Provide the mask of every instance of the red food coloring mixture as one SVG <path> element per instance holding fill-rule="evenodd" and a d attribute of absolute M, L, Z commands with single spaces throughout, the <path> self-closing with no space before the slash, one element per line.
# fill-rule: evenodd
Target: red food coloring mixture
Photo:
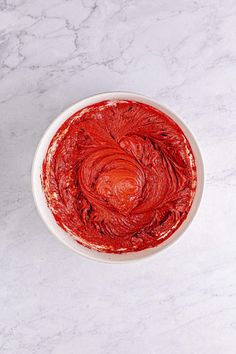
<path fill-rule="evenodd" d="M 119 101 L 103 101 L 80 110 L 67 120 L 59 129 L 52 139 L 43 163 L 42 176 L 42 183 L 47 202 L 58 224 L 75 238 L 80 244 L 98 251 L 112 253 L 123 253 L 137 251 L 157 246 L 172 235 L 176 231 L 186 218 L 192 204 L 196 189 L 196 168 L 194 156 L 190 145 L 182 130 L 170 117 L 155 108 L 145 104 L 134 101 L 117 100 Z"/>

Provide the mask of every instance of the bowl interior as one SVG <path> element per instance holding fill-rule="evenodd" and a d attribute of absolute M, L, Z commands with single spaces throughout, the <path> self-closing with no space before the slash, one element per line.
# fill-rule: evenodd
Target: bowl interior
<path fill-rule="evenodd" d="M 32 173 L 32 184 L 33 194 L 36 206 L 41 216 L 51 233 L 57 237 L 60 241 L 73 250 L 82 255 L 92 259 L 107 262 L 123 262 L 145 258 L 156 253 L 165 248 L 176 240 L 187 228 L 195 215 L 201 199 L 203 188 L 204 179 L 203 170 L 203 164 L 200 152 L 196 142 L 191 132 L 177 115 L 165 107 L 157 103 L 153 100 L 141 95 L 128 92 L 112 92 L 108 93 L 104 93 L 93 96 L 80 101 L 59 115 L 51 124 L 45 132 L 38 145 L 33 162 Z M 42 188 L 40 176 L 43 161 L 52 138 L 62 123 L 77 111 L 89 105 L 105 100 L 119 100 L 121 99 L 134 100 L 139 102 L 148 104 L 162 111 L 172 118 L 182 129 L 192 148 L 195 158 L 197 170 L 197 187 L 192 206 L 187 217 L 180 227 L 173 233 L 171 237 L 155 248 L 147 249 L 142 251 L 120 254 L 113 254 L 101 253 L 87 248 L 77 243 L 71 236 L 58 226 L 50 210 L 47 205 L 46 199 Z"/>

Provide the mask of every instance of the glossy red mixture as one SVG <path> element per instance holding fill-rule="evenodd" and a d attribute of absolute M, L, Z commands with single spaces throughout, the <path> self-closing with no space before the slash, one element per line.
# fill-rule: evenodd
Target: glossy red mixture
<path fill-rule="evenodd" d="M 196 170 L 194 157 L 190 145 L 182 131 L 176 123 L 165 114 L 148 105 L 132 101 L 104 101 L 81 110 L 68 119 L 60 128 L 52 139 L 43 163 L 42 182 L 48 204 L 58 224 L 65 230 L 74 236 L 79 243 L 102 252 L 119 253 L 137 251 L 156 246 L 171 236 L 186 218 L 192 203 L 196 187 Z"/>

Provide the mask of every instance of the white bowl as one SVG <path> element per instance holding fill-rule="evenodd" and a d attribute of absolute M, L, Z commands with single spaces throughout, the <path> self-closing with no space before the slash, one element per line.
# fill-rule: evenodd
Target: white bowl
<path fill-rule="evenodd" d="M 179 238 L 187 228 L 193 219 L 199 206 L 203 190 L 204 179 L 203 164 L 200 151 L 194 137 L 190 131 L 179 117 L 167 108 L 159 104 L 153 100 L 145 96 L 129 92 L 109 92 L 99 94 L 82 100 L 70 107 L 58 116 L 49 126 L 42 137 L 37 148 L 33 162 L 32 171 L 32 186 L 33 194 L 36 206 L 41 217 L 50 231 L 55 236 L 64 244 L 73 250 L 82 255 L 91 259 L 106 262 L 120 263 L 128 261 L 142 259 L 152 255 L 162 250 Z M 40 178 L 43 160 L 46 154 L 47 150 L 52 138 L 63 122 L 76 112 L 89 105 L 102 101 L 116 99 L 134 100 L 139 102 L 148 104 L 162 111 L 172 118 L 182 129 L 192 148 L 195 158 L 197 170 L 197 187 L 195 196 L 190 210 L 186 219 L 177 230 L 173 233 L 171 237 L 156 247 L 137 252 L 133 252 L 121 254 L 113 254 L 103 253 L 84 247 L 77 242 L 57 224 L 50 210 L 47 205 L 46 199 L 43 191 Z"/>

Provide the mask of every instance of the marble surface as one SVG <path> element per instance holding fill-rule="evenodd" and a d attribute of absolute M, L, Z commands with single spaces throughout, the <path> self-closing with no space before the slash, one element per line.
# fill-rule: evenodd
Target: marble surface
<path fill-rule="evenodd" d="M 236 0 L 177 0 L 139 0 L 67 0 L 0 0 L 0 124 L 1 132 L 0 167 L 0 216 L 1 220 L 0 247 L 0 354 L 106 354 L 135 353 L 162 354 L 234 354 L 236 349 L 236 217 L 235 213 L 236 173 Z M 197 138 L 204 158 L 206 177 L 204 197 L 197 216 L 189 229 L 177 243 L 153 258 L 137 263 L 114 265 L 98 263 L 83 258 L 66 248 L 50 235 L 37 213 L 32 198 L 30 180 L 31 164 L 38 141 L 48 125 L 62 110 L 82 98 L 92 94 L 111 90 L 129 90 L 148 95 L 181 114 Z"/>

